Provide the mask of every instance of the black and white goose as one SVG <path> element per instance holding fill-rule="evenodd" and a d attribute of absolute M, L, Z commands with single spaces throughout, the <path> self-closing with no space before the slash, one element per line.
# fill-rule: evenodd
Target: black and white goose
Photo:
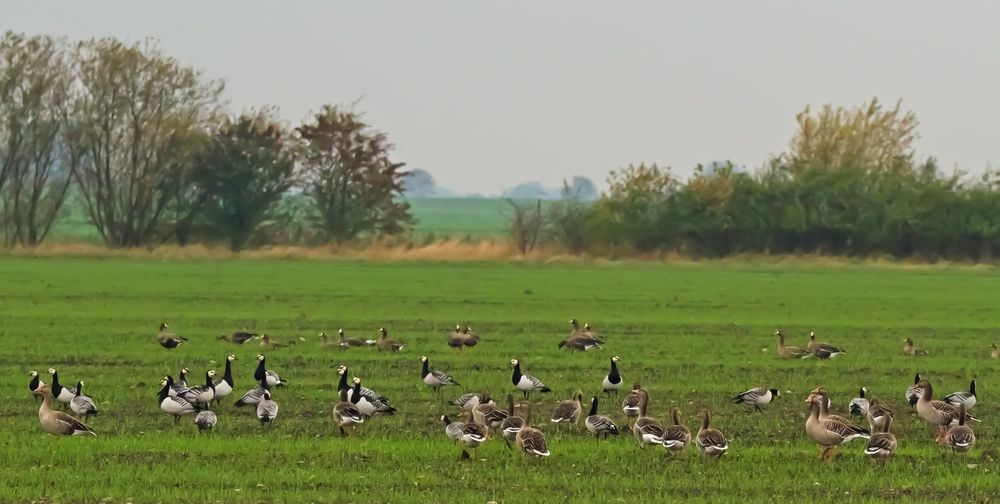
<path fill-rule="evenodd" d="M 168 350 L 176 348 L 188 340 L 184 337 L 180 336 L 168 331 L 169 326 L 164 322 L 160 324 L 157 340 L 160 345 Z"/>
<path fill-rule="evenodd" d="M 167 394 L 172 397 L 176 397 L 184 393 L 189 387 L 186 380 L 187 374 L 190 371 L 186 368 L 183 368 L 179 371 L 177 380 L 172 379 L 170 389 Z"/>
<path fill-rule="evenodd" d="M 213 378 L 217 373 L 213 369 L 206 372 L 205 385 L 190 387 L 179 395 L 189 402 L 198 405 L 208 405 L 215 397 L 215 386 Z"/>
<path fill-rule="evenodd" d="M 361 379 L 356 376 L 353 380 L 354 386 L 350 395 L 350 401 L 357 405 L 359 411 L 366 416 L 371 416 L 377 413 L 389 415 L 394 414 L 397 410 L 382 399 L 364 394 L 362 391 Z"/>
<path fill-rule="evenodd" d="M 37 402 L 42 399 L 42 395 L 38 393 L 45 385 L 40 378 L 38 372 L 33 370 L 29 373 L 30 379 L 28 386 L 29 390 Z"/>
<path fill-rule="evenodd" d="M 541 380 L 533 376 L 522 373 L 519 360 L 517 359 L 512 359 L 511 364 L 513 368 L 512 377 L 512 383 L 518 390 L 522 391 L 524 398 L 527 399 L 531 391 L 538 391 L 544 393 L 551 392 L 551 389 L 544 384 Z"/>
<path fill-rule="evenodd" d="M 262 399 L 264 394 L 264 390 L 261 386 L 248 391 L 234 404 L 236 407 L 240 407 L 248 405 L 257 405 Z"/>
<path fill-rule="evenodd" d="M 853 398 L 848 405 L 848 409 L 851 415 L 866 417 L 870 406 L 870 401 L 866 398 L 867 388 L 862 386 L 859 392 L 859 397 Z"/>
<path fill-rule="evenodd" d="M 231 367 L 233 361 L 237 359 L 236 356 L 231 354 L 226 359 L 225 367 L 222 379 L 214 384 L 214 398 L 217 400 L 230 395 L 234 389 L 234 384 Z"/>
<path fill-rule="evenodd" d="M 976 380 L 974 379 L 970 382 L 969 391 L 961 391 L 952 393 L 944 397 L 943 400 L 947 403 L 956 406 L 964 405 L 967 410 L 971 409 L 975 406 L 977 401 L 976 390 Z"/>
<path fill-rule="evenodd" d="M 761 406 L 769 404 L 775 399 L 780 397 L 780 393 L 777 389 L 771 388 L 758 387 L 747 390 L 731 398 L 735 404 L 743 404 L 747 406 L 748 410 L 761 411 Z"/>
<path fill-rule="evenodd" d="M 52 376 L 51 393 L 56 400 L 65 405 L 69 405 L 72 401 L 76 394 L 76 389 L 74 388 L 62 386 L 59 381 L 57 370 L 51 367 L 47 372 Z"/>
<path fill-rule="evenodd" d="M 445 425 L 445 431 L 447 436 L 462 445 L 462 452 L 459 460 L 470 460 L 469 449 L 478 451 L 478 448 L 487 440 L 487 433 L 486 426 L 475 422 L 452 422 L 447 415 L 443 415 L 441 419 Z"/>
<path fill-rule="evenodd" d="M 348 392 L 345 388 L 339 391 L 340 401 L 333 407 L 333 416 L 338 425 L 341 435 L 346 437 L 348 434 L 344 427 L 350 427 L 358 425 L 365 421 L 365 417 L 359 410 L 356 405 L 348 400 Z"/>
<path fill-rule="evenodd" d="M 286 382 L 279 377 L 278 373 L 266 367 L 265 358 L 264 354 L 258 354 L 257 358 L 259 362 L 254 377 L 255 381 L 259 382 L 266 379 L 268 386 L 283 386 Z"/>
<path fill-rule="evenodd" d="M 195 425 L 197 426 L 200 433 L 212 430 L 218 422 L 218 418 L 216 414 L 209 410 L 199 411 L 194 420 Z"/>
<path fill-rule="evenodd" d="M 266 379 L 260 380 L 263 391 L 262 399 L 257 403 L 256 412 L 257 417 L 262 424 L 272 425 L 278 414 L 279 408 L 278 403 L 274 401 L 271 397 L 269 385 Z"/>
<path fill-rule="evenodd" d="M 161 410 L 174 417 L 175 424 L 179 421 L 181 416 L 193 413 L 197 411 L 196 406 L 182 397 L 172 397 L 168 394 L 173 384 L 173 378 L 168 375 L 161 383 L 162 387 L 158 395 L 158 400 Z"/>
<path fill-rule="evenodd" d="M 907 401 L 910 406 L 915 408 L 916 404 L 923 394 L 923 389 L 920 387 L 918 385 L 921 379 L 921 375 L 919 373 L 915 375 L 914 381 L 912 386 L 908 387 L 905 393 L 905 397 Z"/>
<path fill-rule="evenodd" d="M 439 370 L 431 370 L 429 367 L 429 359 L 425 356 L 421 356 L 420 359 L 422 366 L 421 376 L 425 384 L 431 387 L 434 392 L 439 392 L 440 388 L 444 386 L 449 386 L 460 385 L 453 377 Z"/>
<path fill-rule="evenodd" d="M 83 393 L 83 381 L 79 381 L 76 388 L 76 393 L 70 404 L 70 408 L 82 422 L 85 416 L 86 417 L 94 416 L 99 414 L 93 399 Z"/>
<path fill-rule="evenodd" d="M 475 407 L 482 403 L 492 403 L 492 401 L 486 393 L 466 393 L 451 401 L 451 404 L 457 406 L 463 411 L 471 412 Z"/>
<path fill-rule="evenodd" d="M 362 386 L 360 388 L 361 394 L 370 402 L 374 404 L 382 404 L 384 409 L 383 413 L 389 413 L 397 411 L 389 405 L 390 401 L 388 398 L 372 389 Z M 348 383 L 348 376 L 349 368 L 345 365 L 338 366 L 338 373 L 340 377 L 338 385 L 338 392 L 343 391 L 347 391 L 347 400 L 352 400 L 355 387 Z"/>
<path fill-rule="evenodd" d="M 593 396 L 589 413 L 585 421 L 585 425 L 588 431 L 594 435 L 596 440 L 600 440 L 602 436 L 606 439 L 608 435 L 619 435 L 619 429 L 611 418 L 607 416 L 598 414 L 598 400 L 597 396 Z"/>
<path fill-rule="evenodd" d="M 617 355 L 611 358 L 611 364 L 609 372 L 603 380 L 603 390 L 608 394 L 614 393 L 617 397 L 618 390 L 623 386 L 623 380 L 619 372 L 617 365 L 620 359 Z"/>

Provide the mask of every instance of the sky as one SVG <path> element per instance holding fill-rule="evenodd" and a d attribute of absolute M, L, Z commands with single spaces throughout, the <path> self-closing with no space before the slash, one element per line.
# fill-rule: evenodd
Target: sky
<path fill-rule="evenodd" d="M 113 36 L 133 42 L 153 36 L 169 54 L 227 84 L 227 98 L 233 111 L 265 105 L 278 106 L 284 119 L 295 123 L 323 104 L 355 104 L 370 124 L 386 132 L 395 144 L 399 161 L 430 171 L 441 185 L 461 193 L 495 194 L 520 182 L 539 181 L 551 187 L 574 175 L 588 176 L 602 186 L 608 172 L 634 162 L 655 162 L 685 176 L 695 164 L 727 159 L 752 168 L 786 149 L 795 128 L 794 115 L 808 105 L 857 105 L 875 96 L 890 105 L 899 100 L 920 119 L 918 154 L 936 157 L 945 168 L 975 172 L 1000 165 L 1000 1 L 846 0 L 831 2 L 719 0 L 610 2 L 589 0 L 476 2 L 472 1 L 179 1 L 165 2 L 0 0 L 0 30 L 83 38 Z"/>

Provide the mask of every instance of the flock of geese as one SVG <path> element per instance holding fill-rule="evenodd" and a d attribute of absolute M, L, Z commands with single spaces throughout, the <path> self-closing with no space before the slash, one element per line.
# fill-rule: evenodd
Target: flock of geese
<path fill-rule="evenodd" d="M 699 410 L 700 426 L 695 434 L 682 422 L 682 413 L 674 407 L 666 424 L 649 414 L 650 392 L 636 382 L 620 404 L 627 429 L 621 429 L 613 418 L 599 413 L 599 397 L 592 396 L 586 411 L 584 393 L 576 390 L 571 398 L 557 403 L 548 421 L 558 429 L 564 424 L 578 425 L 582 417 L 585 429 L 598 441 L 629 430 L 640 447 L 660 446 L 668 453 L 680 453 L 692 444 L 706 457 L 719 457 L 730 449 L 726 434 L 711 426 L 711 411 Z M 544 434 L 532 420 L 531 394 L 552 392 L 542 380 L 525 372 L 519 359 L 510 359 L 511 387 L 522 394 L 522 400 L 515 403 L 513 394 L 507 394 L 502 407 L 486 393 L 468 392 L 449 402 L 459 410 L 457 416 L 440 415 L 446 436 L 461 446 L 461 459 L 468 459 L 495 433 L 502 437 L 507 447 L 530 457 L 543 458 L 551 454 Z M 848 406 L 850 416 L 867 419 L 868 429 L 849 418 L 831 413 L 830 393 L 823 387 L 817 387 L 804 399 L 810 409 L 804 425 L 808 437 L 822 447 L 820 459 L 830 461 L 837 447 L 859 438 L 867 441 L 864 454 L 883 463 L 895 454 L 897 441 L 891 429 L 894 411 L 887 405 L 866 397 L 868 390 L 863 387 Z M 977 405 L 976 383 L 973 379 L 968 390 L 952 393 L 937 401 L 930 381 L 918 374 L 905 393 L 907 402 L 923 420 L 938 430 L 935 441 L 958 453 L 968 453 L 977 441 L 970 423 L 980 421 L 968 412 Z M 199 432 L 211 431 L 219 420 L 212 408 L 235 391 L 232 367 L 238 357 L 228 354 L 223 375 L 217 379 L 215 370 L 207 370 L 202 383 L 188 384 L 189 369 L 182 368 L 175 379 L 171 374 L 162 378 L 157 396 L 159 408 L 178 423 L 183 416 L 192 415 Z M 30 372 L 29 390 L 41 401 L 38 416 L 42 430 L 55 435 L 97 435 L 83 420 L 100 413 L 93 399 L 83 392 L 84 381 L 78 381 L 76 388 L 63 386 L 56 369 L 50 368 L 51 383 L 45 384 L 37 371 Z M 387 397 L 364 386 L 360 377 L 350 378 L 347 365 L 338 366 L 338 400 L 331 413 L 343 437 L 377 415 L 392 415 L 398 411 Z M 259 353 L 253 379 L 255 386 L 234 402 L 235 407 L 251 406 L 261 424 L 269 427 L 278 418 L 280 407 L 272 396 L 272 388 L 282 387 L 289 383 L 267 366 L 264 354 Z M 785 345 L 785 335 L 778 329 L 777 357 L 829 359 L 845 353 L 842 348 L 818 340 L 812 331 L 806 348 Z M 344 348 L 374 346 L 382 351 L 399 352 L 406 344 L 389 338 L 386 330 L 380 327 L 377 339 L 348 339 L 341 328 L 337 341 L 320 332 L 324 346 Z M 558 343 L 558 347 L 578 352 L 604 347 L 604 338 L 587 324 L 582 326 L 573 318 L 571 335 Z M 732 396 L 732 402 L 757 412 L 781 396 L 777 388 L 757 387 Z M 419 358 L 422 382 L 438 395 L 444 387 L 461 385 L 452 375 L 432 368 L 426 355 Z M 625 383 L 618 366 L 621 358 L 614 356 L 600 386 L 608 398 L 616 396 Z M 468 326 L 458 325 L 447 337 L 447 346 L 460 349 L 477 345 L 481 338 Z M 263 347 L 271 349 L 281 344 L 245 329 L 219 338 L 240 345 L 259 338 Z M 169 332 L 169 327 L 163 322 L 156 339 L 163 348 L 174 349 L 189 340 Z M 902 351 L 908 355 L 925 355 L 908 337 Z M 1000 353 L 994 343 L 990 357 L 1000 359 Z"/>

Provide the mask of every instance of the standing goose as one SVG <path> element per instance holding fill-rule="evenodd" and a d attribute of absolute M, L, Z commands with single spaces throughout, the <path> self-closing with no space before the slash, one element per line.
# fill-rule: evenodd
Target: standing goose
<path fill-rule="evenodd" d="M 566 423 L 577 423 L 582 412 L 582 403 L 583 396 L 582 392 L 578 391 L 573 394 L 571 400 L 563 401 L 559 402 L 555 407 L 550 421 L 555 424 Z"/>
<path fill-rule="evenodd" d="M 96 433 L 89 427 L 67 413 L 51 409 L 53 398 L 51 391 L 46 387 L 41 387 L 36 393 L 42 395 L 42 401 L 39 409 L 38 416 L 39 422 L 44 431 L 54 435 L 63 436 L 96 436 Z"/>
<path fill-rule="evenodd" d="M 29 391 L 32 392 L 32 396 L 36 398 L 36 403 L 42 399 L 42 395 L 38 393 L 45 385 L 39 377 L 39 373 L 33 370 L 28 374 L 31 378 L 28 385 Z"/>
<path fill-rule="evenodd" d="M 378 413 L 393 414 L 398 410 L 391 406 L 388 398 L 369 388 L 356 384 L 349 386 L 347 379 L 349 369 L 345 364 L 338 367 L 338 373 L 340 376 L 340 380 L 338 384 L 338 393 L 345 390 L 347 394 L 347 401 L 353 401 L 356 389 L 365 400 L 365 401 L 373 405 Z"/>
<path fill-rule="evenodd" d="M 356 405 L 358 409 L 363 415 L 372 416 L 377 413 L 382 413 L 388 415 L 393 415 L 397 410 L 386 402 L 381 398 L 370 395 L 366 395 L 362 390 L 361 379 L 356 376 L 353 380 L 354 387 L 349 394 L 349 401 Z"/>
<path fill-rule="evenodd" d="M 477 451 L 477 459 L 478 457 L 478 448 L 487 438 L 487 431 L 484 425 L 474 422 L 452 422 L 447 415 L 442 415 L 441 419 L 444 423 L 446 427 L 445 431 L 449 438 L 461 443 L 463 449 L 459 460 L 469 460 L 470 456 L 467 450 L 472 449 Z"/>
<path fill-rule="evenodd" d="M 230 395 L 234 389 L 234 383 L 232 375 L 231 365 L 234 360 L 236 360 L 236 356 L 231 354 L 227 356 L 225 366 L 223 377 L 220 381 L 214 384 L 214 399 L 217 400 Z"/>
<path fill-rule="evenodd" d="M 913 385 L 907 388 L 905 393 L 905 397 L 908 403 L 911 407 L 915 407 L 918 401 L 923 394 L 923 390 L 918 385 L 921 379 L 921 375 L 917 373 L 914 378 Z"/>
<path fill-rule="evenodd" d="M 198 409 L 192 403 L 181 397 L 170 397 L 169 392 L 173 383 L 173 379 L 168 375 L 161 383 L 162 387 L 158 395 L 158 400 L 161 410 L 169 414 L 174 417 L 175 424 L 179 422 L 181 416 L 193 413 Z"/>
<path fill-rule="evenodd" d="M 812 353 L 809 350 L 794 346 L 785 346 L 785 334 L 780 330 L 776 330 L 774 334 L 779 337 L 778 338 L 777 354 L 779 358 L 786 358 L 786 359 L 811 357 Z"/>
<path fill-rule="evenodd" d="M 863 417 L 867 416 L 868 411 L 870 407 L 870 403 L 866 397 L 867 389 L 866 387 L 861 387 L 859 391 L 859 397 L 853 398 L 850 402 L 848 406 L 849 411 L 852 416 L 859 416 Z"/>
<path fill-rule="evenodd" d="M 266 381 L 269 386 L 282 386 L 287 382 L 282 380 L 276 372 L 270 369 L 267 369 L 265 362 L 265 356 L 262 354 L 258 354 L 257 359 L 259 363 L 254 375 L 255 381 L 260 382 L 266 378 Z"/>
<path fill-rule="evenodd" d="M 507 417 L 503 420 L 499 428 L 509 450 L 513 444 L 516 440 L 517 434 L 525 424 L 525 418 L 515 414 L 514 404 L 512 394 L 507 394 Z"/>
<path fill-rule="evenodd" d="M 229 335 L 221 335 L 216 339 L 230 342 L 236 344 L 241 345 L 257 337 L 257 334 L 244 328 L 243 330 L 235 331 Z"/>
<path fill-rule="evenodd" d="M 70 408 L 82 422 L 84 416 L 85 417 L 94 416 L 99 414 L 95 404 L 92 398 L 84 394 L 82 390 L 84 382 L 83 381 L 79 381 L 76 388 L 76 393 L 70 404 Z"/>
<path fill-rule="evenodd" d="M 608 435 L 619 435 L 619 430 L 613 420 L 607 416 L 598 414 L 598 400 L 597 396 L 592 396 L 591 405 L 589 413 L 585 421 L 585 425 L 588 431 L 595 436 L 595 441 L 600 440 L 602 436 L 606 439 Z"/>
<path fill-rule="evenodd" d="M 835 414 L 832 414 L 828 411 L 833 401 L 830 399 L 829 392 L 823 387 L 818 387 L 810 392 L 821 398 L 820 405 L 820 410 L 819 417 L 821 420 L 829 418 L 833 420 L 848 424 L 852 424 L 852 420 Z"/>
<path fill-rule="evenodd" d="M 654 418 L 647 416 L 647 411 L 649 399 L 649 393 L 644 389 L 639 389 L 640 399 L 641 397 L 639 415 L 632 427 L 633 434 L 638 443 L 640 448 L 644 448 L 648 444 L 662 445 L 663 441 L 663 434 L 664 432 L 662 424 Z"/>
<path fill-rule="evenodd" d="M 951 427 L 947 432 L 945 439 L 946 444 L 955 452 L 960 453 L 965 453 L 971 450 L 976 442 L 976 437 L 974 432 L 970 427 L 966 425 L 967 416 L 965 404 L 959 405 L 959 412 L 958 425 Z"/>
<path fill-rule="evenodd" d="M 421 356 L 420 359 L 422 366 L 421 376 L 424 383 L 432 388 L 435 393 L 439 392 L 441 387 L 448 386 L 460 385 L 453 377 L 439 370 L 429 370 L 429 359 L 425 356 Z"/>
<path fill-rule="evenodd" d="M 523 455 L 537 458 L 541 458 L 550 456 L 550 452 L 547 447 L 547 445 L 543 432 L 530 426 L 530 407 L 528 413 L 522 426 L 515 437 L 516 444 Z"/>
<path fill-rule="evenodd" d="M 394 352 L 399 351 L 405 347 L 405 344 L 399 341 L 388 339 L 388 334 L 386 329 L 381 326 L 378 330 L 379 336 L 376 341 L 376 344 L 379 351 L 387 351 Z"/>
<path fill-rule="evenodd" d="M 780 397 L 780 392 L 774 388 L 769 388 L 759 387 L 747 390 L 733 397 L 732 400 L 734 404 L 743 404 L 747 407 L 748 411 L 762 411 L 761 406 L 769 404 L 775 399 Z"/>
<path fill-rule="evenodd" d="M 998 349 L 997 343 L 993 343 L 991 349 L 991 358 L 996 359 L 1000 359 L 1000 349 Z"/>
<path fill-rule="evenodd" d="M 894 414 L 892 408 L 880 403 L 877 399 L 873 399 L 866 415 L 869 423 L 871 432 L 884 432 L 886 428 L 886 424 L 890 422 Z"/>
<path fill-rule="evenodd" d="M 199 433 L 212 430 L 217 423 L 218 419 L 216 414 L 210 410 L 199 411 L 194 420 L 195 425 L 198 427 Z"/>
<path fill-rule="evenodd" d="M 474 422 L 495 429 L 500 427 L 503 421 L 507 418 L 508 414 L 507 410 L 496 407 L 494 403 L 491 401 L 486 403 L 481 403 L 472 409 L 470 413 Z"/>
<path fill-rule="evenodd" d="M 573 318 L 568 322 L 571 326 L 571 333 L 569 337 L 570 338 L 576 337 L 581 335 L 582 331 L 579 323 L 577 319 Z"/>
<path fill-rule="evenodd" d="M 912 338 L 908 337 L 904 339 L 903 353 L 910 356 L 921 356 L 928 355 L 928 352 L 914 345 Z"/>
<path fill-rule="evenodd" d="M 709 410 L 704 409 L 699 412 L 699 415 L 702 419 L 702 423 L 696 438 L 696 444 L 703 455 L 719 457 L 725 454 L 728 449 L 728 442 L 726 436 L 720 431 L 710 427 L 710 419 L 711 415 Z"/>
<path fill-rule="evenodd" d="M 817 394 L 810 394 L 805 402 L 810 404 L 810 414 L 806 421 L 805 428 L 807 434 L 812 440 L 821 445 L 823 449 L 819 457 L 824 461 L 828 461 L 832 458 L 834 449 L 838 446 L 854 439 L 869 439 L 869 432 L 861 427 L 832 417 L 820 418 L 821 404 L 827 399 Z"/>
<path fill-rule="evenodd" d="M 190 387 L 179 395 L 192 404 L 201 405 L 206 405 L 212 402 L 215 397 L 215 385 L 212 378 L 217 374 L 213 369 L 206 372 L 205 384 L 200 386 Z"/>
<path fill-rule="evenodd" d="M 877 432 L 873 432 L 870 436 L 865 451 L 865 455 L 873 458 L 881 463 L 883 463 L 895 454 L 897 442 L 895 437 L 890 431 L 892 418 L 890 414 L 885 417 L 885 421 L 880 425 L 881 429 Z"/>
<path fill-rule="evenodd" d="M 188 340 L 187 338 L 180 336 L 168 331 L 169 326 L 164 322 L 160 324 L 157 340 L 162 347 L 168 349 L 173 349 L 179 346 Z"/>
<path fill-rule="evenodd" d="M 527 399 L 531 391 L 539 391 L 543 393 L 547 393 L 552 391 L 542 381 L 530 375 L 522 374 L 519 359 L 513 359 L 510 361 L 513 368 L 511 381 L 514 386 L 523 393 L 524 398 Z"/>
<path fill-rule="evenodd" d="M 190 371 L 186 368 L 181 368 L 178 374 L 178 378 L 176 381 L 171 378 L 170 387 L 167 394 L 172 397 L 176 397 L 184 393 L 189 388 L 186 380 L 187 374 Z"/>
<path fill-rule="evenodd" d="M 341 389 L 339 392 L 340 401 L 333 407 L 333 416 L 338 425 L 341 435 L 345 437 L 348 435 L 344 427 L 352 427 L 364 423 L 365 418 L 356 405 L 348 400 L 348 393 L 346 389 Z"/>
<path fill-rule="evenodd" d="M 632 390 L 623 400 L 622 405 L 622 410 L 626 418 L 626 423 L 630 425 L 631 419 L 639 417 L 642 399 L 642 394 L 640 393 L 641 387 L 641 383 L 634 383 Z"/>
<path fill-rule="evenodd" d="M 814 356 L 820 359 L 826 359 L 833 358 L 845 353 L 841 348 L 827 343 L 817 341 L 815 333 L 811 330 L 810 335 L 810 340 L 807 346 Z"/>
<path fill-rule="evenodd" d="M 676 408 L 672 408 L 671 415 L 672 425 L 664 427 L 663 444 L 664 448 L 669 452 L 681 452 L 691 442 L 691 434 L 688 428 L 681 423 L 680 410 Z"/>
<path fill-rule="evenodd" d="M 370 339 L 364 340 L 356 338 L 347 338 L 343 329 L 341 327 L 338 331 L 338 337 L 337 346 L 345 349 L 353 347 L 374 346 L 377 340 Z M 320 335 L 326 340 L 327 336 L 325 332 Z"/>
<path fill-rule="evenodd" d="M 971 409 L 977 404 L 976 387 L 976 381 L 974 378 L 970 384 L 968 392 L 962 391 L 952 393 L 944 397 L 944 401 L 953 406 L 957 406 L 964 405 L 967 410 Z"/>
<path fill-rule="evenodd" d="M 609 372 L 603 380 L 603 389 L 608 396 L 613 392 L 617 397 L 618 390 L 622 387 L 623 381 L 618 369 L 617 364 L 620 359 L 617 355 L 611 358 L 611 363 Z"/>
<path fill-rule="evenodd" d="M 59 381 L 56 369 L 50 368 L 47 372 L 52 376 L 51 393 L 56 401 L 67 405 L 70 404 L 76 394 L 76 389 L 62 386 Z"/>
<path fill-rule="evenodd" d="M 265 424 L 272 425 L 278 414 L 279 408 L 278 403 L 272 400 L 267 380 L 263 379 L 261 382 L 261 387 L 263 390 L 263 395 L 256 408 L 256 414 L 261 424 Z"/>
<path fill-rule="evenodd" d="M 917 402 L 916 407 L 917 413 L 927 422 L 936 426 L 938 430 L 937 441 L 941 441 L 946 435 L 946 428 L 953 425 L 957 425 L 959 421 L 959 407 L 956 407 L 943 401 L 933 400 L 933 391 L 931 383 L 926 379 L 921 379 L 917 386 L 923 389 L 922 395 Z M 965 415 L 965 421 L 977 421 L 979 420 L 969 415 Z"/>
<path fill-rule="evenodd" d="M 462 411 L 469 412 L 481 403 L 491 403 L 492 401 L 486 393 L 466 393 L 451 401 L 451 404 L 459 407 Z"/>

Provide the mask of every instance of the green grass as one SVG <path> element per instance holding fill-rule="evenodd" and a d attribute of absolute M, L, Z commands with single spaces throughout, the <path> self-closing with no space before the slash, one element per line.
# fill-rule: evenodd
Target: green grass
<path fill-rule="evenodd" d="M 0 258 L 0 429 L 5 463 L 0 465 L 0 502 L 535 502 L 770 501 L 796 498 L 808 502 L 921 501 L 928 495 L 945 502 L 995 499 L 999 464 L 983 455 L 997 448 L 998 361 L 989 359 L 1000 295 L 996 270 L 754 265 L 567 265 L 311 262 L 248 260 L 188 262 Z M 516 357 L 555 390 L 535 403 L 539 421 L 577 388 L 597 394 L 611 355 L 619 355 L 626 381 L 639 380 L 652 391 L 651 413 L 662 418 L 669 407 L 681 406 L 691 427 L 698 407 L 713 408 L 715 425 L 730 436 L 731 453 L 717 463 L 703 461 L 692 449 L 675 459 L 656 449 L 639 450 L 630 435 L 597 444 L 580 429 L 560 432 L 543 425 L 553 456 L 535 463 L 510 454 L 501 441 L 488 442 L 474 462 L 458 462 L 459 450 L 446 439 L 437 416 L 454 410 L 443 403 L 461 392 L 488 389 L 497 397 L 509 392 L 509 358 Z M 187 365 L 197 377 L 235 352 L 236 389 L 249 390 L 257 345 L 240 347 L 215 340 L 215 336 L 246 325 L 268 332 L 281 341 L 307 340 L 267 354 L 269 364 L 291 382 L 274 394 L 282 409 L 274 429 L 260 430 L 251 411 L 232 407 L 233 398 L 217 408 L 221 423 L 212 435 L 198 436 L 189 416 L 178 427 L 155 405 L 158 378 Z M 839 460 L 825 466 L 816 459 L 820 449 L 804 436 L 804 395 L 819 384 L 828 387 L 840 412 L 861 384 L 895 407 L 899 455 L 882 469 L 864 459 L 860 441 L 842 448 Z M 922 421 L 903 404 L 902 395 L 916 371 L 928 374 L 942 393 L 966 387 L 972 375 L 980 378 L 979 445 L 967 459 L 943 453 Z M 104 413 L 92 422 L 100 437 L 56 439 L 41 432 L 26 386 L 28 371 L 57 367 L 65 383 L 83 379 Z M 366 421 L 355 438 L 340 439 L 330 418 L 338 363 L 393 400 L 401 414 Z M 801 346 L 809 329 L 847 349 L 845 357 L 825 363 L 775 360 L 773 330 L 780 325 Z M 320 350 L 315 333 L 344 327 L 351 335 L 371 337 L 381 324 L 409 344 L 401 354 L 381 354 L 367 348 L 343 352 Z M 556 349 L 571 316 L 590 322 L 607 335 L 608 347 L 585 354 L 565 354 Z M 787 394 L 761 414 L 748 414 L 727 401 L 732 394 L 755 385 L 776 386 Z M 449 371 L 464 385 L 435 398 L 419 379 L 419 355 L 429 355 L 433 367 Z M 468 320 L 484 337 L 480 345 L 460 355 L 444 346 L 444 335 L 456 322 Z M 192 342 L 173 352 L 155 344 L 156 327 L 163 319 Z M 933 355 L 915 360 L 900 353 L 903 338 L 910 335 Z M 601 410 L 621 420 L 617 400 L 603 402 Z"/>

